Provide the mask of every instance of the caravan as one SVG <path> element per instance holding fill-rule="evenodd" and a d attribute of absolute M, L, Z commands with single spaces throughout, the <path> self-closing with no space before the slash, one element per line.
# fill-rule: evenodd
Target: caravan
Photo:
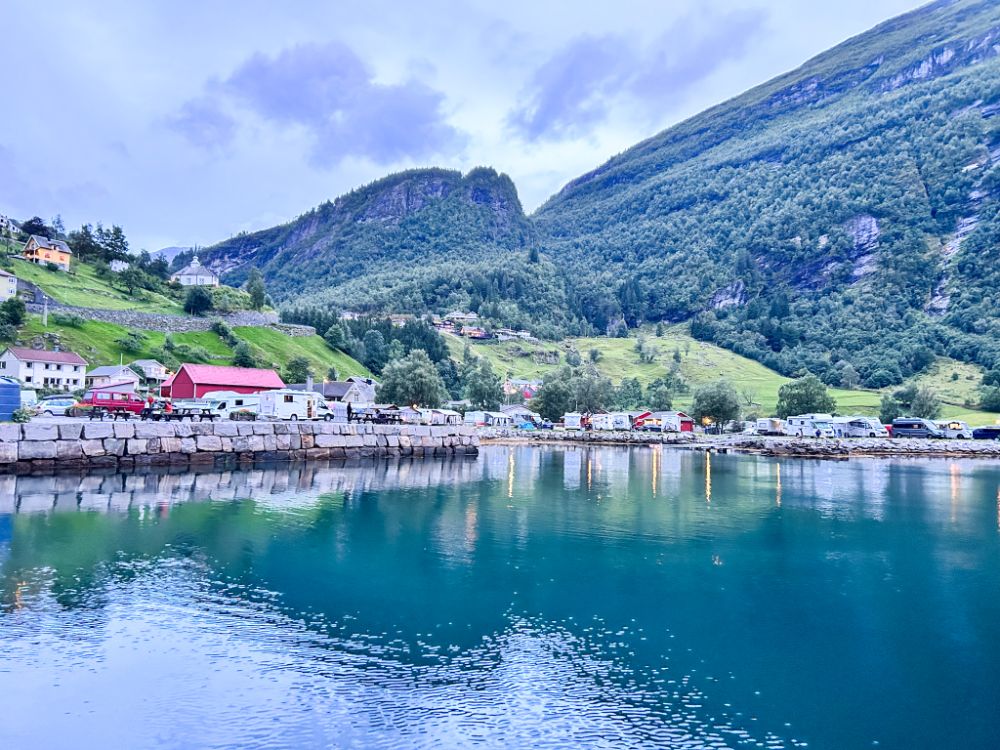
<path fill-rule="evenodd" d="M 851 437 L 866 438 L 889 437 L 888 431 L 880 421 L 872 417 L 860 416 L 835 417 L 832 423 L 836 437 Z"/>
<path fill-rule="evenodd" d="M 833 417 L 828 414 L 806 414 L 788 418 L 785 430 L 786 435 L 797 437 L 834 437 L 835 435 L 832 423 Z"/>
<path fill-rule="evenodd" d="M 773 418 L 761 418 L 756 421 L 755 429 L 757 434 L 764 436 L 780 436 L 786 434 L 786 424 L 784 420 Z"/>
<path fill-rule="evenodd" d="M 276 389 L 260 393 L 259 417 L 267 419 L 295 421 L 325 419 L 331 422 L 334 418 L 334 413 L 318 393 L 307 391 L 298 391 L 287 389 Z"/>
<path fill-rule="evenodd" d="M 198 401 L 204 403 L 204 408 L 208 409 L 222 419 L 229 419 L 235 412 L 250 412 L 257 415 L 260 405 L 260 394 L 247 394 L 230 391 L 214 391 L 206 394 Z"/>

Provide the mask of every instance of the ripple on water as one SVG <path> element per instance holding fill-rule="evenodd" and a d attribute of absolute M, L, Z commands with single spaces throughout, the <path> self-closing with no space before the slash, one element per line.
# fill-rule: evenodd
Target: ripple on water
<path fill-rule="evenodd" d="M 664 748 L 796 747 L 798 743 L 769 732 L 751 733 L 730 708 L 714 707 L 692 674 L 672 675 L 667 664 L 637 672 L 623 656 L 637 633 L 596 623 L 586 628 L 510 615 L 505 631 L 485 636 L 475 649 L 436 641 L 430 632 L 409 640 L 400 633 L 359 633 L 350 618 L 337 624 L 318 616 L 293 616 L 281 611 L 277 594 L 212 578 L 209 567 L 194 560 L 169 559 L 141 562 L 118 561 L 105 567 L 103 585 L 53 594 L 44 570 L 24 583 L 20 607 L 1 616 L 8 651 L 0 675 L 0 692 L 9 697 L 6 714 L 17 718 L 0 727 L 0 745 L 12 747 L 30 739 L 36 745 L 56 746 L 72 737 L 76 748 L 118 746 L 248 748 L 325 746 L 371 748 L 401 747 Z M 42 725 L 30 721 L 40 700 L 63 708 Z M 59 675 L 54 684 L 40 675 Z"/>

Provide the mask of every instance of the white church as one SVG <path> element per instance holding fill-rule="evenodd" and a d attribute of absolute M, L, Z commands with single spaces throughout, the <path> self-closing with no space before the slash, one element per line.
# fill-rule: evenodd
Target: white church
<path fill-rule="evenodd" d="M 171 280 L 185 286 L 209 286 L 218 287 L 220 283 L 218 276 L 208 268 L 201 265 L 199 259 L 196 255 L 190 264 L 181 270 L 171 276 Z"/>

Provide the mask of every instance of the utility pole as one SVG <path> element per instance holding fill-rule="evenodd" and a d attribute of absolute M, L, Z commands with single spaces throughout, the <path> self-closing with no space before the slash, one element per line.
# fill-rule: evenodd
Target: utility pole
<path fill-rule="evenodd" d="M 42 323 L 43 327 L 47 327 L 48 311 L 48 298 L 45 296 L 43 296 L 43 302 Z"/>

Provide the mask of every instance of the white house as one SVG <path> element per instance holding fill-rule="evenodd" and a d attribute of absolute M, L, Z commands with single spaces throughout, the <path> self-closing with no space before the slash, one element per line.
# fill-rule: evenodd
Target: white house
<path fill-rule="evenodd" d="M 171 280 L 185 286 L 210 286 L 217 287 L 220 283 L 219 278 L 216 274 L 206 267 L 201 265 L 199 259 L 196 255 L 189 265 L 171 276 Z"/>
<path fill-rule="evenodd" d="M 16 296 L 17 292 L 17 278 L 12 274 L 4 270 L 0 269 L 0 303 Z"/>
<path fill-rule="evenodd" d="M 67 391 L 83 388 L 87 361 L 74 352 L 37 350 L 21 347 L 8 347 L 0 357 L 0 374 L 16 378 L 23 384 L 37 388 L 48 388 Z"/>
<path fill-rule="evenodd" d="M 141 381 L 140 376 L 128 366 L 121 365 L 117 366 L 102 366 L 95 368 L 85 375 L 85 387 L 90 388 L 129 383 L 131 386 L 128 390 L 134 391 Z"/>
<path fill-rule="evenodd" d="M 0 235 L 16 236 L 20 231 L 20 227 L 11 219 L 8 216 L 0 215 Z"/>
<path fill-rule="evenodd" d="M 155 360 L 149 359 L 140 359 L 130 363 L 129 367 L 132 371 L 141 375 L 146 381 L 152 385 L 157 385 L 167 379 L 168 375 L 167 368 L 162 364 Z"/>

